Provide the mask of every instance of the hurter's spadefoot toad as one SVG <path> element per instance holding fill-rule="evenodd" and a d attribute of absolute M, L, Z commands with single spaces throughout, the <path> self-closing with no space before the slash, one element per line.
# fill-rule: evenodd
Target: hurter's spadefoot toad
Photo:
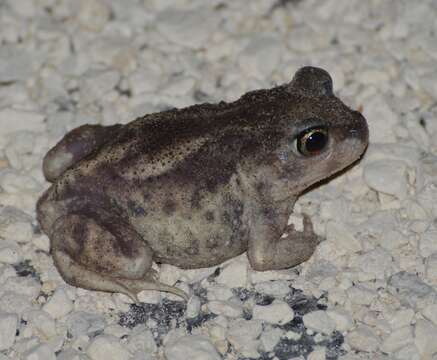
<path fill-rule="evenodd" d="M 320 240 L 313 232 L 310 219 L 304 216 L 304 229 L 301 233 L 286 225 L 295 201 L 302 191 L 353 163 L 362 155 L 368 143 L 368 129 L 365 118 L 358 112 L 350 109 L 333 94 L 332 80 L 328 73 L 320 68 L 304 67 L 297 72 L 290 83 L 267 90 L 251 91 L 233 103 L 204 104 L 146 115 L 127 124 L 110 126 L 84 125 L 69 132 L 44 158 L 43 167 L 45 177 L 54 184 L 40 197 L 37 207 L 38 219 L 44 232 L 50 237 L 54 261 L 61 275 L 69 284 L 88 289 L 126 294 L 137 302 L 137 292 L 150 289 L 170 292 L 188 298 L 181 289 L 157 282 L 152 270 L 152 261 L 172 264 L 185 269 L 213 266 L 245 252 L 253 269 L 260 271 L 292 267 L 310 258 Z"/>

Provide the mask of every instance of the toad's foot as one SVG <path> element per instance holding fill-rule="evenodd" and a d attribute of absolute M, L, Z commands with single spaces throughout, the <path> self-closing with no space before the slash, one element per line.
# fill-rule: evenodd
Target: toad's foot
<path fill-rule="evenodd" d="M 53 257 L 65 281 L 72 285 L 88 289 L 107 292 L 122 293 L 126 295 L 136 303 L 140 302 L 137 296 L 140 291 L 147 290 L 153 290 L 171 293 L 181 297 L 186 301 L 190 298 L 186 292 L 174 286 L 167 285 L 155 280 L 157 274 L 141 279 L 130 279 L 118 277 L 112 277 L 92 271 L 88 270 L 73 260 L 65 253 L 61 251 L 54 251 Z M 61 272 L 65 268 L 69 269 L 67 274 Z"/>

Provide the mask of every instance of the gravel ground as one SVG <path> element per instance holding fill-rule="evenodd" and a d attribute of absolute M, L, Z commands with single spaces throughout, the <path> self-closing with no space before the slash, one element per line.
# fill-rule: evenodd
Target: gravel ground
<path fill-rule="evenodd" d="M 0 0 L 0 360 L 12 359 L 41 360 L 127 359 L 144 360 L 344 359 L 435 359 L 437 355 L 437 208 L 437 37 L 437 1 L 396 0 L 266 0 L 238 1 L 214 0 Z M 149 291 L 140 294 L 141 303 L 134 305 L 124 295 L 93 292 L 67 286 L 53 265 L 48 238 L 42 234 L 35 219 L 35 202 L 48 185 L 41 173 L 41 158 L 68 130 L 86 123 L 124 123 L 146 113 L 208 101 L 231 100 L 250 90 L 287 82 L 301 65 L 321 66 L 332 74 L 336 93 L 351 107 L 361 109 L 370 126 L 370 146 L 362 162 L 334 180 L 302 196 L 295 209 L 311 215 L 317 232 L 326 238 L 308 262 L 288 271 L 252 272 L 244 255 L 215 268 L 185 271 L 167 265 L 160 268 L 161 281 L 190 286 L 195 295 L 186 306 L 175 297 Z"/>

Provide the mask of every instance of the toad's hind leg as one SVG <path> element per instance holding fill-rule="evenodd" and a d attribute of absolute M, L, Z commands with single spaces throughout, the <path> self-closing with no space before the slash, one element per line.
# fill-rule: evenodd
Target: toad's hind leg
<path fill-rule="evenodd" d="M 55 264 L 65 281 L 71 285 L 88 289 L 109 292 L 119 292 L 127 295 L 136 302 L 138 302 L 137 294 L 143 290 L 155 290 L 173 293 L 187 300 L 187 294 L 178 288 L 160 283 L 154 279 L 154 273 L 151 268 L 153 251 L 130 226 L 116 217 L 106 216 L 99 212 L 99 216 L 94 214 L 85 216 L 73 214 L 61 217 L 55 222 L 50 236 L 53 256 Z"/>

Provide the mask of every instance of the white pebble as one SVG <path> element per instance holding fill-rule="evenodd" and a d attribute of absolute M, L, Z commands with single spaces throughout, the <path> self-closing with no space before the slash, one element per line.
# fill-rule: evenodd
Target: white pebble
<path fill-rule="evenodd" d="M 425 258 L 429 256 L 434 253 L 437 253 L 437 230 L 433 229 L 429 229 L 429 230 L 424 232 L 421 236 L 420 238 L 419 245 L 420 255 Z"/>
<path fill-rule="evenodd" d="M 120 80 L 120 72 L 113 70 L 88 70 L 83 76 L 81 80 L 80 88 L 80 92 L 81 100 L 84 104 L 88 104 L 94 101 L 98 101 L 112 90 L 113 90 Z"/>
<path fill-rule="evenodd" d="M 415 313 L 412 309 L 408 308 L 407 309 L 403 309 L 399 310 L 394 313 L 387 312 L 386 317 L 392 329 L 396 329 L 410 325 L 412 323 Z M 437 306 L 435 310 L 437 311 Z M 425 308 L 423 311 L 427 310 Z M 437 316 L 436 319 L 437 321 Z"/>
<path fill-rule="evenodd" d="M 94 314 L 81 311 L 77 311 L 70 314 L 66 317 L 66 324 L 69 332 L 73 338 L 79 338 L 85 334 L 93 334 L 102 332 L 106 325 L 107 325 L 105 320 L 102 315 Z"/>
<path fill-rule="evenodd" d="M 303 316 L 303 322 L 306 328 L 310 330 L 318 332 L 329 335 L 335 330 L 336 322 L 330 317 L 329 317 L 326 311 L 321 310 L 318 310 L 308 313 Z"/>
<path fill-rule="evenodd" d="M 223 284 L 231 288 L 242 287 L 247 287 L 248 275 L 248 264 L 247 260 L 243 261 L 239 258 L 230 262 L 230 263 L 223 267 L 220 273 L 216 279 L 216 283 Z"/>
<path fill-rule="evenodd" d="M 262 80 L 270 77 L 272 73 L 278 66 L 280 60 L 282 47 L 277 35 L 273 34 L 262 34 L 262 33 L 252 37 L 247 45 L 243 50 L 238 57 L 240 66 L 243 72 L 252 77 Z"/>
<path fill-rule="evenodd" d="M 263 332 L 260 337 L 262 347 L 265 352 L 271 352 L 280 340 L 284 333 L 284 331 L 278 328 L 271 328 L 264 331 Z"/>
<path fill-rule="evenodd" d="M 233 297 L 234 295 L 233 291 L 227 286 L 226 285 L 216 284 L 211 284 L 211 285 L 207 287 L 207 299 L 210 301 L 215 300 L 219 300 L 226 301 Z"/>
<path fill-rule="evenodd" d="M 50 316 L 47 312 L 39 310 L 33 310 L 26 313 L 22 316 L 28 323 L 32 327 L 34 336 L 42 336 L 46 339 L 49 339 L 57 335 L 55 320 Z"/>
<path fill-rule="evenodd" d="M 437 252 L 436 252 L 427 257 L 425 261 L 425 275 L 428 283 L 435 286 L 437 285 Z"/>
<path fill-rule="evenodd" d="M 414 342 L 418 349 L 423 359 L 433 358 L 432 357 L 433 354 L 437 353 L 437 326 L 430 322 L 422 319 L 418 319 L 416 323 L 414 332 L 415 336 Z"/>
<path fill-rule="evenodd" d="M 349 330 L 354 326 L 354 322 L 349 312 L 343 309 L 339 308 L 335 309 L 330 309 L 326 311 L 326 313 L 335 323 L 335 330 L 339 331 L 340 332 L 345 332 Z"/>
<path fill-rule="evenodd" d="M 32 61 L 31 63 L 32 58 L 27 50 L 21 48 L 21 49 L 11 46 L 6 45 L 2 45 L 0 49 L 0 83 L 5 83 L 13 81 L 26 80 L 31 76 L 33 70 Z M 0 115 L 0 120 L 2 118 Z"/>
<path fill-rule="evenodd" d="M 260 343 L 259 337 L 262 332 L 262 322 L 258 320 L 251 320 L 237 319 L 230 324 L 227 336 L 229 342 L 242 356 L 252 358 L 257 358 L 260 356 L 258 350 Z"/>
<path fill-rule="evenodd" d="M 126 360 L 130 358 L 130 352 L 120 344 L 119 339 L 113 336 L 109 335 L 100 335 L 94 338 L 86 350 L 86 354 L 93 360 L 99 360 L 103 359 L 108 360 L 115 360 L 126 359 Z"/>
<path fill-rule="evenodd" d="M 147 328 L 143 325 L 137 325 L 133 330 L 128 339 L 127 347 L 132 353 L 136 352 L 149 353 L 151 354 L 157 351 L 157 346 L 155 341 L 151 330 Z"/>
<path fill-rule="evenodd" d="M 56 356 L 54 352 L 48 344 L 41 344 L 24 353 L 22 357 L 23 360 L 56 360 Z"/>
<path fill-rule="evenodd" d="M 18 243 L 27 243 L 31 241 L 33 233 L 32 227 L 29 222 L 21 221 L 12 222 L 5 226 L 0 228 L 0 235 L 3 239 L 16 241 Z"/>
<path fill-rule="evenodd" d="M 367 164 L 364 168 L 364 178 L 368 186 L 377 191 L 394 196 L 399 199 L 405 199 L 408 193 L 407 169 L 407 165 L 404 161 L 384 160 L 379 160 Z"/>
<path fill-rule="evenodd" d="M 109 20 L 111 14 L 111 10 L 108 5 L 104 1 L 94 0 L 81 0 L 78 15 L 78 21 L 85 29 L 97 32 L 101 31 Z"/>
<path fill-rule="evenodd" d="M 183 10 L 170 7 L 169 8 L 159 13 L 157 17 L 156 24 L 158 30 L 164 37 L 177 44 L 191 48 L 198 49 L 205 45 L 209 38 L 216 28 L 220 19 L 219 17 L 211 13 L 209 9 L 205 8 L 198 8 L 194 10 Z M 204 20 L 208 18 L 208 22 Z"/>
<path fill-rule="evenodd" d="M 183 360 L 187 359 L 198 360 L 221 360 L 221 357 L 213 345 L 208 338 L 201 336 L 183 336 L 178 339 L 165 347 L 164 352 L 165 356 L 167 360 Z"/>
<path fill-rule="evenodd" d="M 261 320 L 273 324 L 283 325 L 293 320 L 294 316 L 294 312 L 286 302 L 279 300 L 275 300 L 269 305 L 261 306 L 263 305 L 255 305 L 253 308 L 253 320 Z"/>
<path fill-rule="evenodd" d="M 0 263 L 9 264 L 15 264 L 21 261 L 22 257 L 21 253 L 21 249 L 15 241 L 2 240 L 2 242 L 0 242 Z"/>
<path fill-rule="evenodd" d="M 326 232 L 326 242 L 330 243 L 335 251 L 335 256 L 341 256 L 347 254 L 354 253 L 362 250 L 362 245 L 360 240 L 354 235 L 354 231 L 350 227 L 343 223 L 336 221 L 331 221 L 327 223 Z M 323 241 L 320 245 L 323 247 L 324 243 Z"/>
<path fill-rule="evenodd" d="M 437 302 L 437 293 L 433 288 L 422 281 L 417 275 L 403 271 L 401 271 L 391 276 L 388 281 L 388 291 L 398 298 L 402 305 L 419 309 L 423 308 L 430 304 Z"/>
<path fill-rule="evenodd" d="M 50 314 L 53 318 L 58 319 L 62 318 L 73 310 L 73 303 L 69 298 L 65 290 L 61 288 L 58 288 L 49 299 L 47 303 L 43 306 L 43 310 Z"/>
<path fill-rule="evenodd" d="M 16 313 L 20 316 L 24 312 L 34 308 L 34 306 L 32 303 L 32 299 L 25 295 L 16 293 L 9 291 L 7 291 L 1 294 L 0 301 L 0 307 L 3 311 L 12 313 Z"/>
<path fill-rule="evenodd" d="M 320 348 L 312 351 L 308 356 L 308 360 L 325 360 L 326 358 L 326 349 L 324 348 Z"/>
<path fill-rule="evenodd" d="M 222 301 L 217 300 L 213 301 L 209 301 L 207 305 L 210 312 L 217 315 L 223 315 L 229 317 L 236 318 L 242 316 L 243 312 L 243 308 L 242 304 L 236 301 Z"/>
<path fill-rule="evenodd" d="M 9 291 L 27 296 L 30 300 L 34 300 L 39 295 L 41 288 L 40 282 L 29 276 L 24 277 L 12 277 L 8 278 L 2 286 L 2 291 Z"/>
<path fill-rule="evenodd" d="M 18 194 L 30 192 L 33 193 L 40 191 L 41 185 L 32 177 L 28 175 L 11 169 L 3 171 L 0 175 L 0 186 L 5 192 L 13 194 Z"/>
<path fill-rule="evenodd" d="M 345 339 L 347 344 L 353 349 L 358 351 L 371 352 L 378 350 L 380 343 L 380 339 L 370 327 L 365 325 L 359 325 L 359 326 L 347 334 Z"/>
<path fill-rule="evenodd" d="M 395 330 L 386 338 L 384 340 L 381 345 L 381 350 L 386 353 L 391 354 L 412 343 L 413 343 L 413 334 L 411 326 L 404 326 L 406 327 L 399 328 Z"/>
<path fill-rule="evenodd" d="M 37 132 L 43 131 L 45 127 L 44 123 L 45 115 L 38 113 L 30 111 L 20 110 L 9 108 L 5 108 L 0 110 L 0 120 L 1 136 L 6 138 L 10 137 L 12 133 L 25 130 Z"/>
<path fill-rule="evenodd" d="M 375 280 L 376 279 L 380 280 L 384 280 L 394 272 L 396 268 L 394 264 L 392 255 L 387 251 L 379 247 L 375 248 L 375 249 L 358 256 L 350 261 L 350 266 L 359 268 L 363 272 L 360 275 L 360 280 L 363 281 Z"/>
<path fill-rule="evenodd" d="M 270 295 L 279 298 L 281 298 L 290 293 L 290 289 L 289 284 L 287 281 L 283 280 L 279 280 L 275 281 L 268 281 L 262 282 L 255 284 L 255 290 L 260 293 Z"/>
<path fill-rule="evenodd" d="M 201 307 L 201 302 L 198 296 L 192 296 L 189 300 L 187 304 L 187 307 L 185 313 L 186 318 L 189 319 L 197 317 L 199 315 Z"/>
<path fill-rule="evenodd" d="M 14 344 L 15 340 L 18 323 L 18 317 L 16 314 L 12 313 L 0 312 L 0 351 L 6 350 L 10 348 Z"/>
<path fill-rule="evenodd" d="M 394 358 L 400 360 L 423 360 L 423 359 L 420 354 L 418 348 L 414 345 L 416 344 L 409 344 L 402 348 L 394 354 Z"/>
<path fill-rule="evenodd" d="M 398 122 L 398 116 L 385 101 L 384 97 L 379 94 L 378 95 L 367 101 L 362 113 L 366 118 L 368 122 L 370 138 L 372 142 L 379 143 L 392 143 L 396 141 L 396 138 L 393 131 Z"/>

